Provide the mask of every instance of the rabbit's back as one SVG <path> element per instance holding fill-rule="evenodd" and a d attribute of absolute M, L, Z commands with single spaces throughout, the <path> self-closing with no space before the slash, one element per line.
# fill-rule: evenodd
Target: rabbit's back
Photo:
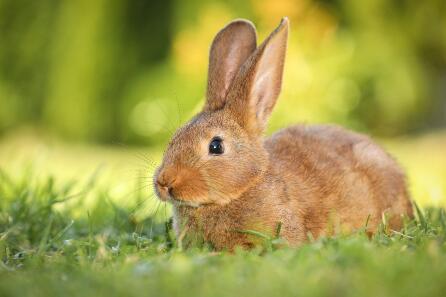
<path fill-rule="evenodd" d="M 286 182 L 290 198 L 290 207 L 303 216 L 305 230 L 317 236 L 338 227 L 352 229 L 363 227 L 368 220 L 368 231 L 372 233 L 381 221 L 384 212 L 388 218 L 391 228 L 401 228 L 401 215 L 412 215 L 411 206 L 407 192 L 404 173 L 393 159 L 382 149 L 367 137 L 335 126 L 322 125 L 316 126 L 298 125 L 279 131 L 266 140 L 265 145 L 270 154 L 273 171 Z"/>

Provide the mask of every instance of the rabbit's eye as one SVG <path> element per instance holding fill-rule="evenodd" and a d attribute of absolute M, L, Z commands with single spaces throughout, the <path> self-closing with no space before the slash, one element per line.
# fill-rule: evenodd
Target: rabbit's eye
<path fill-rule="evenodd" d="M 218 155 L 223 154 L 224 150 L 223 145 L 223 140 L 219 137 L 214 137 L 210 143 L 209 146 L 209 153 L 214 155 Z"/>

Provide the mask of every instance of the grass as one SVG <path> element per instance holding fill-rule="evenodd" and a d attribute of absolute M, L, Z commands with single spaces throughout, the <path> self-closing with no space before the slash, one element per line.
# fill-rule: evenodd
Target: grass
<path fill-rule="evenodd" d="M 21 178 L 12 178 L 2 170 L 0 179 L 0 296 L 183 296 L 443 296 L 446 289 L 446 214 L 442 208 L 420 209 L 416 220 L 407 223 L 403 231 L 394 232 L 383 225 L 377 235 L 370 239 L 361 231 L 354 234 L 312 240 L 298 249 L 278 248 L 271 242 L 266 242 L 264 247 L 249 252 L 240 250 L 234 254 L 218 253 L 202 248 L 183 250 L 175 240 L 164 215 L 136 212 L 144 201 L 136 190 L 125 207 L 113 202 L 106 188 L 96 186 L 94 177 L 82 185 L 57 183 L 51 178 L 44 178 L 26 174 Z M 86 198 L 93 195 L 92 203 Z"/>
<path fill-rule="evenodd" d="M 150 176 L 153 169 L 152 161 L 160 159 L 162 150 L 87 146 L 62 143 L 33 134 L 13 133 L 11 137 L 0 138 L 0 297 L 17 296 L 225 296 L 443 296 L 446 291 L 446 215 L 441 206 L 446 206 L 446 133 L 383 142 L 385 146 L 407 169 L 412 195 L 420 205 L 416 220 L 407 223 L 403 230 L 395 232 L 383 225 L 377 235 L 370 240 L 360 231 L 355 234 L 312 240 L 298 249 L 286 248 L 277 236 L 269 237 L 254 230 L 241 230 L 264 240 L 264 246 L 250 252 L 240 251 L 234 254 L 216 253 L 205 248 L 182 249 L 169 227 L 169 209 L 157 204 L 151 195 Z"/>

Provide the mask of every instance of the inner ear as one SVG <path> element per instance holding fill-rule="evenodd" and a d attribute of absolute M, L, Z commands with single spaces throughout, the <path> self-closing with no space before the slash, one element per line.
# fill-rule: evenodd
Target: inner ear
<path fill-rule="evenodd" d="M 234 78 L 241 66 L 256 49 L 256 30 L 252 23 L 246 20 L 235 20 L 230 23 L 221 30 L 215 37 L 210 50 L 208 76 L 208 82 L 206 98 L 205 111 L 212 111 L 220 109 L 224 106 L 227 94 L 231 84 Z"/>
<path fill-rule="evenodd" d="M 260 132 L 264 130 L 268 118 L 276 102 L 281 90 L 283 72 L 287 45 L 288 29 L 288 21 L 285 17 L 280 24 L 260 46 L 256 50 L 244 64 L 235 78 L 227 98 L 230 100 L 229 109 L 236 117 L 244 127 L 255 132 Z"/>

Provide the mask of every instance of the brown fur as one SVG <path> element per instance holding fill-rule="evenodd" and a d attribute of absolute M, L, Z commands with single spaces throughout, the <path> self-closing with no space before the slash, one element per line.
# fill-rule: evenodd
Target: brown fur
<path fill-rule="evenodd" d="M 368 137 L 333 126 L 293 126 L 278 132 L 264 140 L 262 133 L 280 92 L 288 32 L 288 22 L 285 18 L 276 30 L 256 49 L 255 30 L 251 23 L 241 20 L 234 21 L 219 32 L 211 47 L 207 101 L 203 110 L 176 133 L 169 145 L 155 178 L 155 190 L 160 200 L 172 202 L 174 211 L 174 226 L 178 236 L 187 233 L 201 238 L 218 249 L 232 249 L 237 246 L 248 248 L 259 243 L 259 238 L 246 234 L 245 230 L 254 230 L 274 237 L 279 223 L 281 227 L 280 236 L 294 246 L 304 242 L 309 235 L 316 237 L 345 230 L 349 231 L 364 227 L 368 220 L 367 231 L 372 235 L 385 214 L 391 228 L 398 229 L 402 224 L 402 216 L 412 216 L 412 209 L 406 187 L 404 174 L 395 161 Z M 223 155 L 209 155 L 208 144 L 215 135 L 223 139 L 224 151 Z"/>

